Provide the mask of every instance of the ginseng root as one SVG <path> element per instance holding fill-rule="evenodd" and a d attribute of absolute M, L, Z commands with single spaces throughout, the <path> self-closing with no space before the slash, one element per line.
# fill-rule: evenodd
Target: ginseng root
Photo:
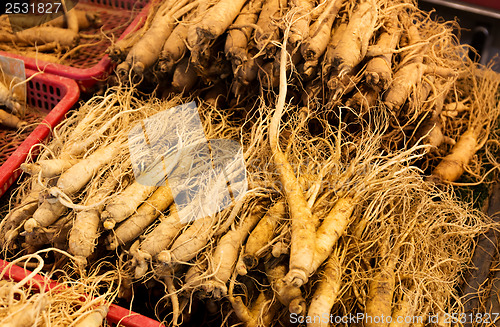
<path fill-rule="evenodd" d="M 306 312 L 306 302 L 299 287 L 289 284 L 285 284 L 284 281 L 287 271 L 287 266 L 284 260 L 285 256 L 281 256 L 277 258 L 266 258 L 268 259 L 265 264 L 265 268 L 266 274 L 276 297 L 281 304 L 288 308 L 289 312 L 294 314 L 301 315 Z"/>
<path fill-rule="evenodd" d="M 107 239 L 107 246 L 108 250 L 115 250 L 119 245 L 123 245 L 133 240 L 141 234 L 155 219 L 173 203 L 174 199 L 170 188 L 167 184 L 166 186 L 160 186 L 137 210 L 134 214 L 122 223 L 119 227 L 115 229 L 114 233 L 109 235 Z"/>
<path fill-rule="evenodd" d="M 349 22 L 337 46 L 332 50 L 333 62 L 334 67 L 338 67 L 339 75 L 343 75 L 348 73 L 364 59 L 368 49 L 368 44 L 374 32 L 377 19 L 377 14 L 373 2 L 365 2 L 358 4 L 349 20 Z"/>
<path fill-rule="evenodd" d="M 251 233 L 246 242 L 243 257 L 243 261 L 248 269 L 254 268 L 258 263 L 259 258 L 263 257 L 265 253 L 262 249 L 269 245 L 275 235 L 275 231 L 278 225 L 278 222 L 284 218 L 286 213 L 286 207 L 284 199 L 281 199 L 269 208 L 269 209 L 264 216 L 258 223 Z"/>
<path fill-rule="evenodd" d="M 156 186 L 152 186 L 140 184 L 138 181 L 134 181 L 133 183 L 126 187 L 124 191 L 109 201 L 106 205 L 104 210 L 101 215 L 101 219 L 103 222 L 104 229 L 113 229 L 117 223 L 121 222 L 133 214 L 143 201 L 147 199 L 156 189 Z"/>
<path fill-rule="evenodd" d="M 42 178 L 51 178 L 56 177 L 60 175 L 67 170 L 80 161 L 81 160 L 75 159 L 45 159 L 43 160 L 39 160 L 32 164 L 28 163 L 23 163 L 20 168 L 26 173 L 33 175 L 40 173 Z"/>
<path fill-rule="evenodd" d="M 365 71 L 365 77 L 367 85 L 380 92 L 386 89 L 392 81 L 392 63 L 393 51 L 398 46 L 401 33 L 400 29 L 397 27 L 396 22 L 391 22 L 385 27 L 386 31 L 381 34 L 374 47 L 376 47 L 381 54 L 374 56 L 367 64 Z"/>
<path fill-rule="evenodd" d="M 221 237 L 212 255 L 212 264 L 213 276 L 204 286 L 205 292 L 213 294 L 216 299 L 227 295 L 227 289 L 226 284 L 229 280 L 232 274 L 239 255 L 241 245 L 251 231 L 264 214 L 263 206 L 257 204 L 244 219 L 237 228 L 228 232 Z"/>
<path fill-rule="evenodd" d="M 338 251 L 334 251 L 329 258 L 322 273 L 321 278 L 313 295 L 307 313 L 308 317 L 321 317 L 326 314 L 329 316 L 333 306 L 339 299 L 343 271 L 342 262 L 345 257 L 340 257 Z M 307 326 L 314 327 L 325 327 L 329 326 L 328 322 L 321 318 L 319 322 L 315 320 Z"/>
<path fill-rule="evenodd" d="M 87 200 L 85 204 L 87 206 L 91 206 L 91 208 L 80 211 L 76 213 L 76 217 L 73 223 L 69 237 L 68 244 L 69 252 L 75 256 L 77 263 L 81 266 L 85 266 L 87 263 L 87 258 L 94 252 L 99 234 L 100 216 L 104 203 L 102 203 L 106 198 L 115 188 L 119 181 L 119 175 L 122 168 L 118 168 L 112 171 L 109 175 L 99 187 Z"/>
<path fill-rule="evenodd" d="M 0 125 L 2 125 L 9 128 L 19 129 L 27 125 L 28 124 L 24 121 L 23 121 L 16 116 L 8 113 L 5 111 L 0 109 Z"/>
<path fill-rule="evenodd" d="M 137 246 L 132 246 L 130 251 L 133 257 L 133 261 L 135 266 L 135 274 L 136 278 L 140 278 L 146 273 L 148 268 L 147 263 L 155 257 L 162 251 L 168 248 L 182 228 L 184 224 L 181 222 L 175 206 L 170 206 L 170 214 L 166 217 L 162 218 L 159 224 L 150 232 L 145 235 L 143 240 L 139 243 L 137 240 Z"/>
<path fill-rule="evenodd" d="M 466 167 L 478 149 L 477 139 L 479 131 L 474 128 L 470 128 L 461 136 L 452 149 L 450 154 L 443 158 L 439 164 L 435 167 L 430 176 L 430 180 L 442 182 L 453 182 L 459 179 L 464 172 Z"/>
<path fill-rule="evenodd" d="M 256 23 L 258 19 L 258 15 L 261 9 L 263 0 L 254 0 L 247 2 L 233 24 L 228 31 L 227 34 L 224 51 L 228 60 L 231 60 L 233 68 L 233 72 L 236 72 L 239 66 L 241 65 L 249 59 L 248 48 L 253 30 L 251 25 Z"/>
<path fill-rule="evenodd" d="M 79 41 L 79 36 L 77 32 L 67 29 L 49 26 L 38 26 L 32 28 L 20 31 L 14 34 L 6 33 L 7 32 L 0 33 L 0 42 L 11 42 L 17 44 L 37 45 L 55 42 L 62 47 L 69 48 L 75 47 Z"/>

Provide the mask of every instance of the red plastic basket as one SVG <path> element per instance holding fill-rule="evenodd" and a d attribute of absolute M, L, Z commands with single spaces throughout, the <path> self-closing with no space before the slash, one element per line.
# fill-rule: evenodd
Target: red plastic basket
<path fill-rule="evenodd" d="M 108 322 L 109 326 L 126 327 L 165 327 L 160 322 L 113 304 L 110 304 L 109 310 L 106 318 Z M 4 278 L 9 278 L 17 283 L 22 280 L 32 272 L 16 265 L 12 265 L 8 272 L 4 276 Z M 43 284 L 46 290 L 55 288 L 59 285 L 57 282 L 41 276 L 37 274 L 32 279 L 33 283 L 31 285 L 36 288 Z M 0 259 L 0 272 L 8 266 L 8 262 Z"/>
<path fill-rule="evenodd" d="M 2 196 L 21 174 L 19 167 L 26 159 L 32 147 L 41 142 L 48 136 L 52 128 L 58 124 L 64 117 L 68 110 L 78 101 L 80 93 L 78 86 L 73 80 L 58 76 L 43 73 L 39 73 L 30 80 L 27 85 L 27 101 L 29 107 L 36 110 L 26 115 L 25 120 L 30 123 L 39 123 L 31 133 L 27 130 L 20 134 L 16 131 L 3 129 L 0 129 L 0 196 Z M 26 68 L 26 77 L 32 76 L 36 72 Z"/>
<path fill-rule="evenodd" d="M 67 77 L 76 81 L 83 92 L 89 91 L 92 86 L 99 80 L 104 79 L 112 70 L 113 66 L 110 58 L 103 54 L 112 42 L 105 37 L 102 41 L 94 45 L 83 48 L 78 55 L 67 60 L 67 64 L 59 64 L 51 63 L 15 54 L 0 51 L 0 55 L 3 55 L 24 60 L 26 67 L 35 70 L 41 70 L 56 75 Z M 147 16 L 149 6 L 147 0 L 80 0 L 75 8 L 91 12 L 98 12 L 103 25 L 99 28 L 82 31 L 83 34 L 90 35 L 100 35 L 103 31 L 108 36 L 112 34 L 122 39 L 128 34 L 142 26 Z M 96 39 L 81 38 L 80 44 L 91 44 L 96 42 Z"/>

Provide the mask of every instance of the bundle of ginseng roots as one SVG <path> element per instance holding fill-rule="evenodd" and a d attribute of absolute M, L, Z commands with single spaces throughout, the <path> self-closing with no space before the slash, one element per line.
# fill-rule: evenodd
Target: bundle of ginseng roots
<path fill-rule="evenodd" d="M 42 272 L 45 263 L 43 257 L 52 250 L 48 249 L 39 252 L 22 256 L 5 266 L 0 275 L 0 323 L 5 327 L 24 326 L 42 327 L 59 326 L 92 327 L 102 326 L 111 303 L 116 296 L 118 288 L 115 282 L 120 281 L 117 272 L 107 265 L 107 272 L 101 272 L 106 264 L 100 265 L 92 274 L 73 279 L 69 277 L 68 273 L 62 270 L 55 270 L 46 275 Z M 26 277 L 18 281 L 10 279 L 10 272 L 14 265 L 18 265 L 26 269 L 33 267 L 31 272 L 26 271 Z M 71 257 L 68 253 L 54 249 L 61 254 Z M 57 277 L 60 283 L 56 283 L 49 278 Z M 40 276 L 34 278 L 36 274 L 44 274 Z"/>
<path fill-rule="evenodd" d="M 172 92 L 196 93 L 210 86 L 227 97 L 231 107 L 241 106 L 264 90 L 277 91 L 282 51 L 289 58 L 285 67 L 290 88 L 297 105 L 334 109 L 346 105 L 362 115 L 375 106 L 390 112 L 390 126 L 385 138 L 389 151 L 405 148 L 422 140 L 433 147 L 426 157 L 428 174 L 439 158 L 453 152 L 461 152 L 450 147 L 467 148 L 450 175 L 436 170 L 436 181 L 453 182 L 461 176 L 459 167 L 468 162 L 485 141 L 495 114 L 488 112 L 469 118 L 473 101 L 469 97 L 471 90 L 464 92 L 457 91 L 456 83 L 468 86 L 473 82 L 470 76 L 478 73 L 468 57 L 469 49 L 459 45 L 454 32 L 457 28 L 456 22 L 433 21 L 431 14 L 419 10 L 414 1 L 404 0 L 317 1 L 281 0 L 226 0 L 201 2 L 184 0 L 180 2 L 165 1 L 151 12 L 148 25 L 125 40 L 113 44 L 107 51 L 118 64 L 117 73 L 122 82 L 148 81 L 166 95 Z M 491 83 L 491 88 L 483 93 L 488 97 L 495 97 L 497 86 Z M 498 81 L 494 74 L 488 73 L 491 79 Z"/>
<path fill-rule="evenodd" d="M 383 142 L 389 127 L 390 112 L 375 109 L 361 116 L 348 108 L 326 112 L 307 107 L 285 106 L 286 82 L 272 110 L 262 97 L 243 121 L 235 114 L 242 109 L 223 110 L 199 99 L 197 111 L 190 110 L 189 100 L 177 96 L 166 100 L 143 100 L 131 89 L 117 87 L 91 99 L 55 130 L 53 141 L 43 148 L 37 160 L 21 167 L 29 176 L 12 198 L 12 208 L 1 224 L 2 248 L 7 253 L 32 253 L 48 245 L 71 252 L 81 271 L 103 258 L 114 258 L 128 284 L 162 285 L 166 292 L 156 308 L 160 312 L 167 309 L 166 323 L 176 325 L 189 322 L 197 305 L 204 304 L 208 315 L 204 323 L 216 325 L 277 326 L 305 322 L 311 326 L 326 326 L 325 316 L 343 317 L 354 311 L 377 317 L 421 316 L 424 320 L 436 314 L 460 313 L 462 308 L 457 289 L 461 275 L 471 257 L 474 237 L 488 226 L 486 217 L 424 179 L 422 171 L 413 165 L 424 156 L 429 146 L 418 144 L 406 150 L 387 152 Z M 141 134 L 146 141 L 145 151 L 136 153 L 131 146 Z M 219 174 L 205 174 L 208 168 L 218 165 L 217 157 L 225 164 Z M 239 155 L 229 155 L 220 148 L 229 147 L 227 139 L 240 146 L 231 150 Z M 63 266 L 65 256 L 55 256 L 53 265 Z M 199 118 L 203 133 L 193 128 Z M 223 187 L 229 187 L 230 199 L 224 197 Z M 238 165 L 244 159 L 244 174 Z M 358 322 L 374 326 L 369 320 Z"/>
<path fill-rule="evenodd" d="M 63 0 L 56 6 L 52 9 L 47 6 L 47 10 L 52 10 L 50 13 L 42 14 L 31 13 L 27 14 L 18 13 L 9 15 L 5 14 L 0 16 L 0 50 L 3 51 L 37 59 L 42 61 L 54 63 L 62 63 L 87 45 L 79 45 L 82 38 L 89 38 L 94 39 L 99 36 L 80 33 L 83 31 L 93 29 L 98 29 L 102 24 L 99 14 L 74 8 L 72 2 Z M 32 9 L 41 11 L 41 7 L 27 7 Z M 29 11 L 25 7 L 23 11 Z"/>

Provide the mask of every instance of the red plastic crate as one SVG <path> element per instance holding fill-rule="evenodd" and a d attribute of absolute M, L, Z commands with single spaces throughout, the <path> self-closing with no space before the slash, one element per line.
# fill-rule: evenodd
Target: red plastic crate
<path fill-rule="evenodd" d="M 73 80 L 45 73 L 39 73 L 30 80 L 27 85 L 27 101 L 29 107 L 36 109 L 34 113 L 30 113 L 26 115 L 25 120 L 30 123 L 41 123 L 34 127 L 34 131 L 26 130 L 20 134 L 17 131 L 5 129 L 0 129 L 0 196 L 2 196 L 21 174 L 20 166 L 27 158 L 31 148 L 35 145 L 43 141 L 49 134 L 52 128 L 56 126 L 64 117 L 68 110 L 78 101 L 80 93 L 78 86 Z M 26 68 L 26 76 L 27 78 L 36 73 Z"/>
<path fill-rule="evenodd" d="M 109 75 L 113 67 L 111 60 L 108 55 L 103 55 L 112 42 L 105 38 L 97 44 L 81 49 L 79 55 L 68 59 L 66 64 L 59 64 L 51 63 L 15 54 L 0 51 L 0 55 L 3 55 L 20 59 L 24 61 L 26 67 L 35 70 L 41 70 L 52 74 L 70 78 L 76 81 L 82 91 L 89 91 L 92 86 Z M 105 33 L 112 31 L 114 35 L 122 39 L 128 34 L 142 26 L 147 16 L 148 10 L 148 2 L 145 0 L 136 1 L 132 0 L 80 0 L 75 8 L 87 11 L 99 13 L 103 25 L 94 29 L 88 29 L 80 32 L 86 35 L 101 35 L 101 30 Z M 96 42 L 96 39 L 81 38 L 80 44 L 91 44 Z"/>
<path fill-rule="evenodd" d="M 110 304 L 109 310 L 106 318 L 110 326 L 125 327 L 166 327 L 157 321 L 129 310 L 113 304 Z M 8 272 L 4 276 L 4 278 L 9 278 L 17 283 L 22 280 L 32 272 L 16 265 L 12 265 Z M 59 285 L 56 281 L 43 277 L 37 274 L 33 276 L 32 280 L 37 283 L 30 284 L 35 288 L 41 285 L 45 286 L 45 290 L 52 289 Z M 0 271 L 3 271 L 8 266 L 8 262 L 0 259 Z"/>

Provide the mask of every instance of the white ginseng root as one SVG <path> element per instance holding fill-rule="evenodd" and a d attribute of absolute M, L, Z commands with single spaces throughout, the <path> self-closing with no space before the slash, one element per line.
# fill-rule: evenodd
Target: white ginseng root
<path fill-rule="evenodd" d="M 53 197 L 46 198 L 40 207 L 34 212 L 33 217 L 27 220 L 24 225 L 24 229 L 29 233 L 38 227 L 48 227 L 58 219 L 65 211 L 66 207 L 62 202 L 66 196 L 70 196 L 81 190 L 92 178 L 102 166 L 111 161 L 120 152 L 120 143 L 116 142 L 108 145 L 97 150 L 93 153 L 70 168 L 60 176 L 55 187 L 49 190 Z"/>
<path fill-rule="evenodd" d="M 107 239 L 107 246 L 108 250 L 115 250 L 119 245 L 123 245 L 136 238 L 164 211 L 173 203 L 174 199 L 170 188 L 167 184 L 166 186 L 160 186 L 137 210 L 137 212 L 127 219 L 115 229 L 114 234 L 110 234 Z"/>
<path fill-rule="evenodd" d="M 232 274 L 238 258 L 240 247 L 250 232 L 259 221 L 265 213 L 262 206 L 257 204 L 249 213 L 240 224 L 239 226 L 223 235 L 220 239 L 212 255 L 213 261 L 211 264 L 211 269 L 213 274 L 209 281 L 204 286 L 205 292 L 212 293 L 217 298 L 227 295 L 227 289 L 226 285 Z"/>

